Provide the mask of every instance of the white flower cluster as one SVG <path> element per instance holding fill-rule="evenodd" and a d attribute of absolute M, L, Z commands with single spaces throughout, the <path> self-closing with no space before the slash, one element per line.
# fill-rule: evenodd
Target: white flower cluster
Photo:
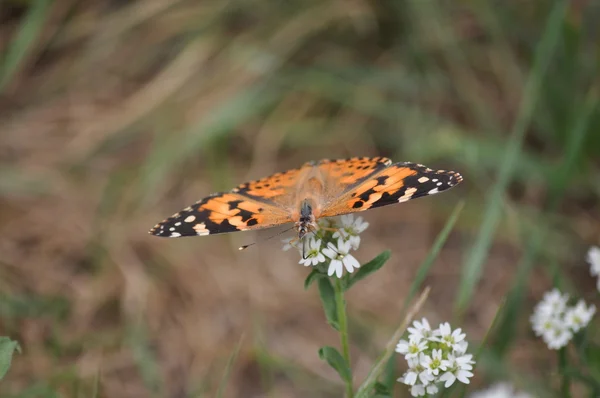
<path fill-rule="evenodd" d="M 469 398 L 534 398 L 529 394 L 515 391 L 514 387 L 510 384 L 505 382 L 501 382 L 493 385 L 487 389 L 475 392 L 469 395 Z"/>
<path fill-rule="evenodd" d="M 590 265 L 590 275 L 597 277 L 597 290 L 600 291 L 600 247 L 594 246 L 588 250 L 587 257 L 587 261 Z"/>
<path fill-rule="evenodd" d="M 585 302 L 581 300 L 574 306 L 568 306 L 569 295 L 563 294 L 556 288 L 551 291 L 545 293 L 543 299 L 534 307 L 534 312 L 530 318 L 533 330 L 537 336 L 541 336 L 550 349 L 559 349 L 567 345 L 575 333 L 587 326 L 596 310 L 594 305 L 587 306 Z"/>
<path fill-rule="evenodd" d="M 432 330 L 427 320 L 423 317 L 422 321 L 413 321 L 413 327 L 408 328 L 409 333 L 408 340 L 400 340 L 396 347 L 396 352 L 403 354 L 408 363 L 409 369 L 397 380 L 411 387 L 411 395 L 415 397 L 427 395 L 436 394 L 439 389 L 438 385 L 444 382 L 444 387 L 448 389 L 456 380 L 469 385 L 474 363 L 471 354 L 466 354 L 468 344 L 465 340 L 465 335 L 460 328 L 453 331 L 448 323 L 441 323 L 437 329 Z"/>
<path fill-rule="evenodd" d="M 324 263 L 329 262 L 329 266 L 327 272 L 330 277 L 335 273 L 338 278 L 342 277 L 344 268 L 350 273 L 360 267 L 360 262 L 349 252 L 352 250 L 357 250 L 360 244 L 360 234 L 370 225 L 360 217 L 355 218 L 352 214 L 341 216 L 340 224 L 332 219 L 322 219 L 318 220 L 319 228 L 312 237 L 305 237 L 306 241 L 306 247 L 303 247 L 303 243 L 298 243 L 294 244 L 294 239 L 288 239 L 284 240 L 285 245 L 283 246 L 284 251 L 296 246 L 299 250 L 302 257 L 299 262 L 305 266 L 316 266 Z"/>

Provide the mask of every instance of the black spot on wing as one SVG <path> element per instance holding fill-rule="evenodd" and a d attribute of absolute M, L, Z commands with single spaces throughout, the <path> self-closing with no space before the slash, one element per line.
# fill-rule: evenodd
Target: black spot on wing
<path fill-rule="evenodd" d="M 422 165 L 411 163 L 398 163 L 403 167 L 410 167 L 418 172 L 414 175 L 409 176 L 404 179 L 404 184 L 397 192 L 384 192 L 381 197 L 377 201 L 373 202 L 370 208 L 374 208 L 406 201 L 438 193 L 447 190 L 460 183 L 463 179 L 459 173 L 453 171 L 439 170 L 433 170 Z M 372 193 L 370 189 L 361 196 Z"/>
<path fill-rule="evenodd" d="M 377 184 L 380 185 L 384 185 L 386 181 L 389 177 L 384 175 L 385 176 L 380 176 L 376 178 Z"/>
<path fill-rule="evenodd" d="M 241 202 L 242 204 L 243 200 L 237 200 L 229 202 L 229 210 L 232 210 L 238 207 Z"/>
<path fill-rule="evenodd" d="M 239 213 L 235 216 L 241 216 L 243 221 L 245 222 L 251 219 L 254 215 L 252 212 L 246 210 L 240 209 L 239 208 Z"/>
<path fill-rule="evenodd" d="M 352 207 L 356 209 L 358 209 L 362 207 L 363 207 L 364 203 L 364 202 L 359 200 L 359 201 L 354 202 L 354 203 Z"/>

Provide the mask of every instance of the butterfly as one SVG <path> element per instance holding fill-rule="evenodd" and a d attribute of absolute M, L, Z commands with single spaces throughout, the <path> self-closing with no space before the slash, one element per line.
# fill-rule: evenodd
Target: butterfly
<path fill-rule="evenodd" d="M 306 163 L 299 168 L 277 173 L 261 179 L 241 184 L 228 192 L 215 193 L 182 210 L 154 226 L 148 233 L 161 237 L 198 236 L 261 229 L 293 223 L 300 241 L 308 233 L 319 229 L 316 220 L 323 217 L 331 217 L 376 208 L 442 192 L 462 182 L 462 176 L 455 171 L 434 170 L 423 165 L 407 162 L 393 163 L 390 159 L 382 157 L 355 157 L 347 159 L 329 159 Z"/>

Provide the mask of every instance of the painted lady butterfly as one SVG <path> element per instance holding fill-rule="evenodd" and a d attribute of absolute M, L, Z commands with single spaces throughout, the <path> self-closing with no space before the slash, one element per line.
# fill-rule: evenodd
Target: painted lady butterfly
<path fill-rule="evenodd" d="M 381 157 L 357 157 L 348 159 L 308 162 L 301 167 L 242 184 L 228 192 L 214 194 L 201 200 L 177 213 L 153 227 L 148 233 L 162 237 L 197 236 L 267 228 L 293 222 L 299 238 L 318 228 L 316 220 L 322 217 L 329 217 L 371 209 L 441 192 L 462 182 L 462 176 L 455 171 L 433 170 L 423 165 L 405 162 L 393 163 L 390 159 Z"/>

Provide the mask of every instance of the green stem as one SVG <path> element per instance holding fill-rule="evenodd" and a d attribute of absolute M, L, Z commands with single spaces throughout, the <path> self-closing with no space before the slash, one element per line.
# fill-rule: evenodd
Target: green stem
<path fill-rule="evenodd" d="M 565 346 L 558 351 L 559 371 L 562 375 L 561 390 L 561 397 L 570 397 L 570 376 L 567 370 L 568 366 L 567 356 L 567 352 Z"/>
<path fill-rule="evenodd" d="M 341 339 L 342 354 L 347 364 L 351 373 L 351 363 L 348 336 L 347 316 L 346 311 L 346 305 L 344 297 L 344 291 L 341 279 L 336 277 L 334 286 L 337 315 L 339 326 L 340 339 Z M 354 395 L 352 383 L 352 377 L 349 378 L 351 379 L 346 381 L 346 398 L 353 398 Z"/>

